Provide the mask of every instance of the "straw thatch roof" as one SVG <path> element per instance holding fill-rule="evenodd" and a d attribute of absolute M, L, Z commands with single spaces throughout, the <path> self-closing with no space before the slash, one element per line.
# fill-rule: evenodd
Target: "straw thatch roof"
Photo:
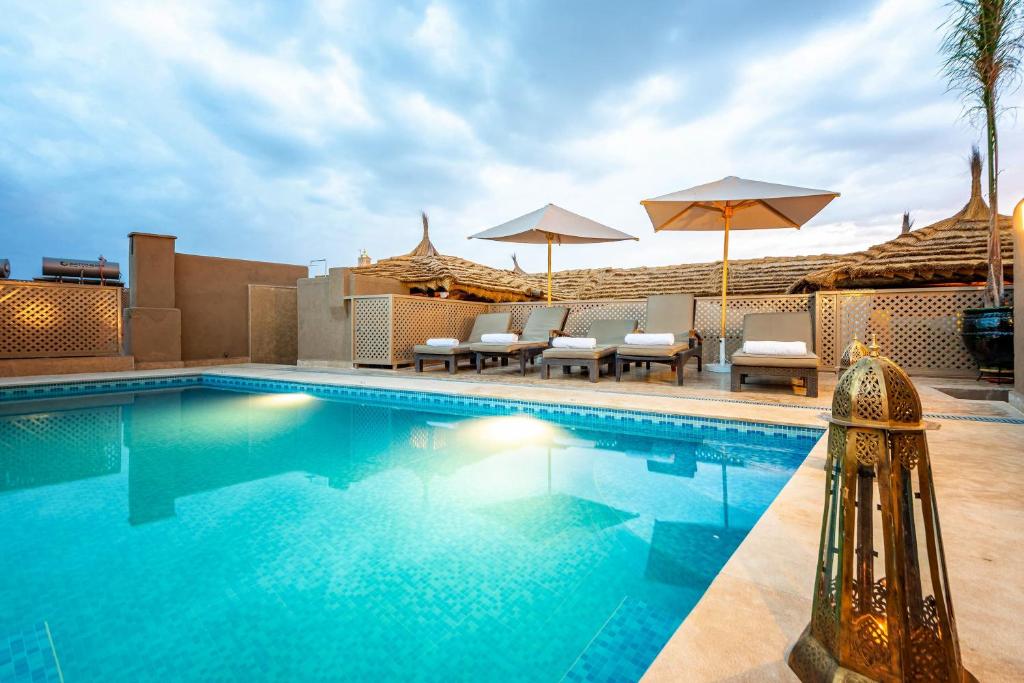
<path fill-rule="evenodd" d="M 907 232 L 892 240 L 845 256 L 842 262 L 813 270 L 796 281 L 789 290 L 795 292 L 834 289 L 923 286 L 942 284 L 962 284 L 982 282 L 986 279 L 988 267 L 988 236 L 990 211 L 981 196 L 980 163 L 972 166 L 972 186 L 970 199 L 961 211 L 948 218 L 928 226 Z M 1007 277 L 1012 278 L 1013 253 L 1010 217 L 999 215 L 1004 269 Z"/>
<path fill-rule="evenodd" d="M 545 291 L 534 286 L 531 282 L 509 270 L 496 269 L 457 257 L 438 254 L 431 256 L 404 255 L 381 260 L 374 264 L 353 269 L 355 273 L 399 280 L 411 288 L 427 291 L 444 290 L 457 297 L 495 301 L 522 301 L 542 298 Z"/>
<path fill-rule="evenodd" d="M 514 271 L 491 268 L 465 259 L 442 255 L 423 257 L 405 255 L 382 260 L 373 265 L 356 268 L 357 273 L 396 279 L 411 287 L 423 290 L 446 290 L 453 294 L 495 301 L 517 301 L 543 298 L 546 294 L 546 274 L 519 274 Z M 655 293 L 691 292 L 700 295 L 715 295 L 721 290 L 721 261 L 656 267 L 583 269 L 554 272 L 552 295 L 555 300 L 642 298 Z M 839 263 L 842 257 L 831 255 L 775 257 L 731 261 L 729 271 L 730 292 L 737 294 L 759 294 L 782 293 L 797 279 L 811 270 Z"/>
<path fill-rule="evenodd" d="M 553 278 L 553 297 L 564 300 L 640 298 L 659 293 L 690 292 L 699 295 L 715 295 L 721 292 L 722 263 L 717 261 L 654 267 L 584 269 L 555 272 Z M 811 270 L 838 264 L 844 257 L 826 254 L 813 256 L 768 257 L 757 259 L 731 260 L 729 266 L 729 292 L 736 294 L 768 294 L 785 292 L 794 281 Z M 533 274 L 526 277 L 537 287 L 543 289 L 546 285 L 546 274 Z"/>

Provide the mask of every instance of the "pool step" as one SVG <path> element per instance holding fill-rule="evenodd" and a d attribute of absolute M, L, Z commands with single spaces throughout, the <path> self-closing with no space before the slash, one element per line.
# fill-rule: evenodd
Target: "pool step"
<path fill-rule="evenodd" d="M 626 596 L 603 626 L 583 650 L 563 677 L 562 682 L 585 683 L 638 681 L 679 625 L 680 620 L 662 609 L 651 606 L 640 600 Z"/>
<path fill-rule="evenodd" d="M 6 636 L 0 636 L 0 681 L 14 683 L 63 683 L 63 678 L 56 655 L 48 625 L 45 621 Z"/>

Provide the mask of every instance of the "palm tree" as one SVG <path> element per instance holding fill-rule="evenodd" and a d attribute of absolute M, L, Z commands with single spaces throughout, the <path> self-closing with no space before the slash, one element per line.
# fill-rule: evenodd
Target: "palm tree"
<path fill-rule="evenodd" d="M 944 25 L 947 31 L 940 49 L 946 58 L 943 70 L 950 89 L 959 91 L 966 105 L 966 114 L 976 120 L 984 117 L 986 137 L 988 185 L 990 214 L 989 241 L 989 268 L 985 296 L 994 307 L 1001 303 L 1003 291 L 1003 271 L 998 223 L 998 177 L 999 169 L 997 119 L 1001 113 L 1000 100 L 1005 90 L 1012 90 L 1018 83 L 1021 53 L 1024 48 L 1024 0 L 952 0 L 950 16 Z"/>

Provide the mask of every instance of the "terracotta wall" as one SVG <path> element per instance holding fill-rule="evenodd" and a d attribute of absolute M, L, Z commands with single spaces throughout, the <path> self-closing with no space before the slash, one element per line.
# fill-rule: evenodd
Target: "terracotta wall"
<path fill-rule="evenodd" d="M 174 273 L 175 307 L 181 311 L 181 357 L 184 362 L 228 359 L 239 360 L 249 358 L 249 284 L 294 286 L 299 278 L 305 278 L 308 273 L 306 266 L 210 257 L 177 253 L 174 259 Z"/>
<path fill-rule="evenodd" d="M 295 286 L 290 287 L 263 285 L 249 285 L 249 356 L 251 362 L 295 365 L 297 361 L 297 290 Z"/>

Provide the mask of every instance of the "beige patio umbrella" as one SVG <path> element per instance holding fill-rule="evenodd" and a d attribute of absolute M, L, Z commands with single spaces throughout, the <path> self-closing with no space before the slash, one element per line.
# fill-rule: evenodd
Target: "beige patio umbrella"
<path fill-rule="evenodd" d="M 724 230 L 719 357 L 719 363 L 707 365 L 708 369 L 717 372 L 728 372 L 730 366 L 725 350 L 729 230 L 771 229 L 776 228 L 799 228 L 819 212 L 840 193 L 835 192 L 769 183 L 728 176 L 723 179 L 647 200 L 641 202 L 648 214 L 655 231 L 670 230 L 703 231 Z"/>
<path fill-rule="evenodd" d="M 508 242 L 535 244 L 547 243 L 547 273 L 548 279 L 547 304 L 551 306 L 552 290 L 552 244 L 580 244 L 630 240 L 637 240 L 638 238 L 579 215 L 549 203 L 544 207 L 497 226 L 470 236 L 469 239 L 484 239 Z"/>

